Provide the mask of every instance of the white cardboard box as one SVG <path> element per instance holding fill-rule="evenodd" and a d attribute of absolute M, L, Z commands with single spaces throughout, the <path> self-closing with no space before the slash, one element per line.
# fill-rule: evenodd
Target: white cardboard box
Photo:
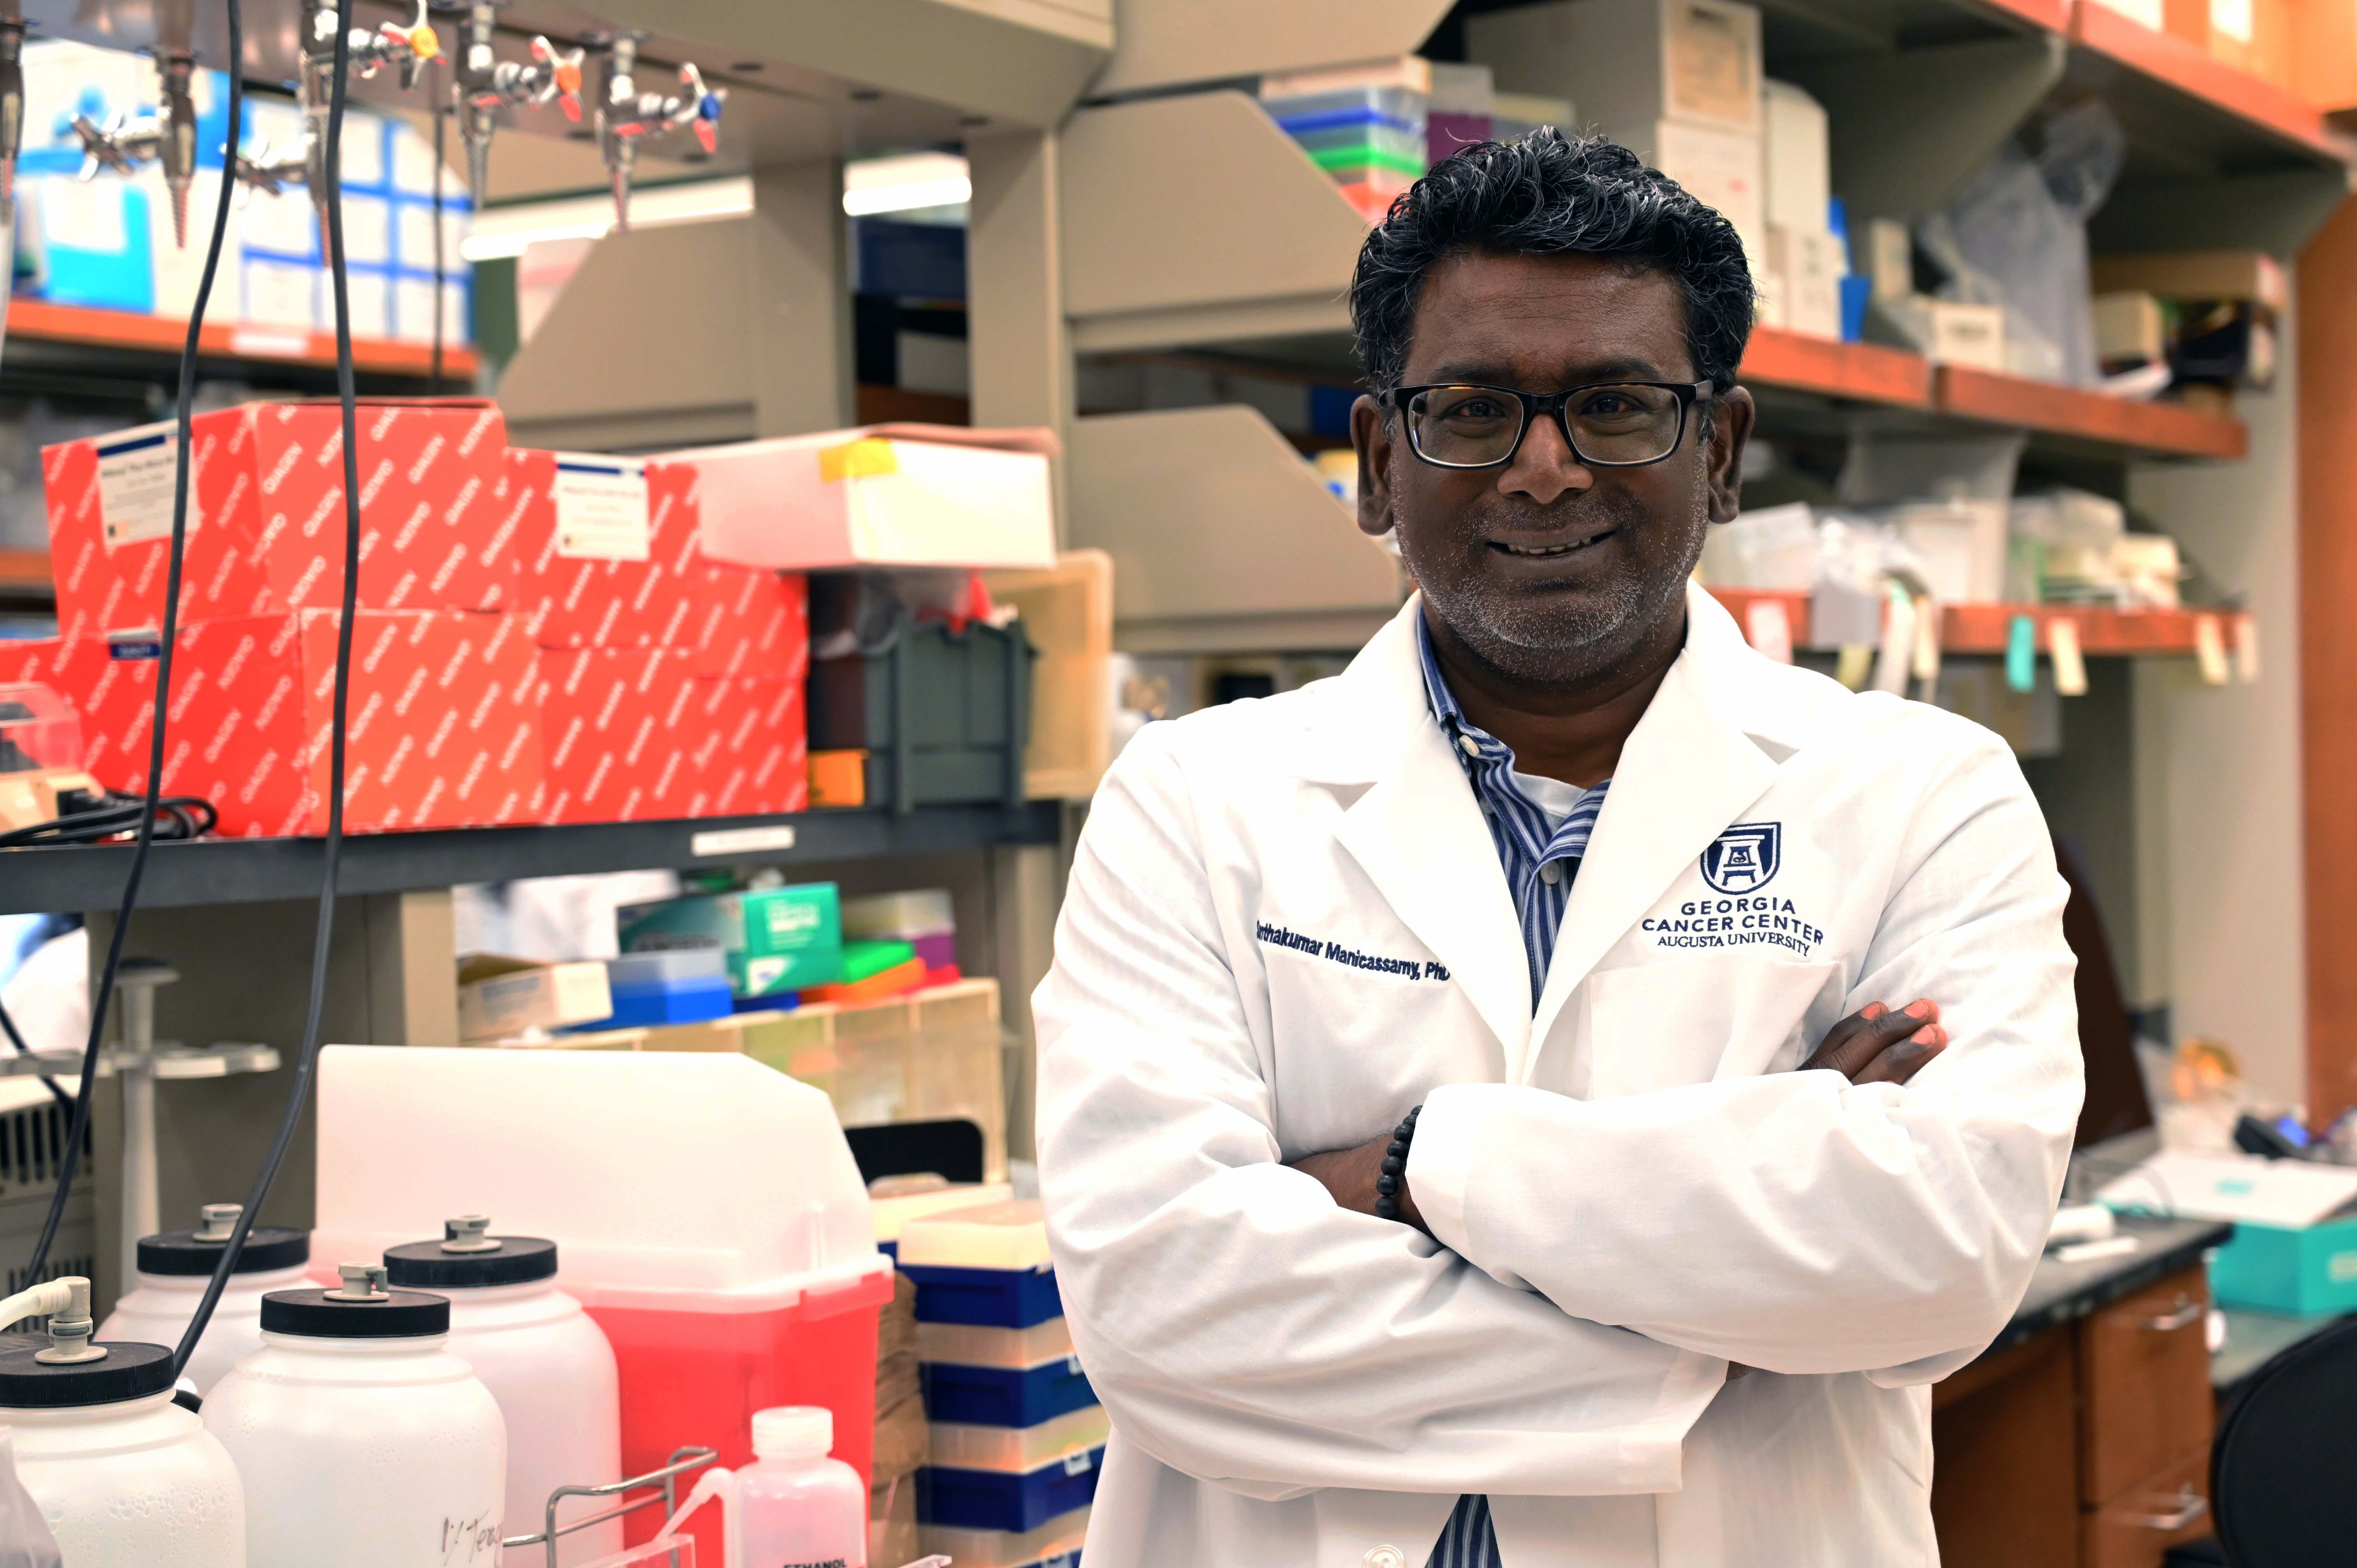
<path fill-rule="evenodd" d="M 603 961 L 552 963 L 493 954 L 469 954 L 459 960 L 459 1034 L 464 1040 L 488 1040 L 517 1035 L 534 1028 L 545 1030 L 611 1017 L 613 1008 L 607 968 Z"/>
<path fill-rule="evenodd" d="M 1831 194 L 1829 134 L 1826 112 L 1807 91 L 1790 83 L 1770 80 L 1763 83 L 1763 189 L 1766 222 L 1797 232 L 1819 232 L 1828 229 Z"/>
<path fill-rule="evenodd" d="M 1049 464 L 1056 441 L 1046 430 L 981 430 L 915 424 L 888 424 L 677 452 L 666 458 L 696 466 L 705 552 L 714 559 L 758 568 L 802 571 L 882 566 L 1044 567 L 1056 561 Z"/>
<path fill-rule="evenodd" d="M 1674 121 L 1660 121 L 1624 139 L 1633 151 L 1706 205 L 1717 210 L 1735 227 L 1755 274 L 1764 274 L 1768 266 L 1768 233 L 1762 193 L 1760 141 L 1755 133 L 1729 131 Z"/>
<path fill-rule="evenodd" d="M 1758 135 L 1763 75 L 1759 10 L 1729 0 L 1561 0 L 1475 16 L 1467 22 L 1468 53 L 1475 62 L 1491 65 L 1498 90 L 1569 97 L 1608 135 L 1623 142 L 1651 122 L 1668 119 Z"/>

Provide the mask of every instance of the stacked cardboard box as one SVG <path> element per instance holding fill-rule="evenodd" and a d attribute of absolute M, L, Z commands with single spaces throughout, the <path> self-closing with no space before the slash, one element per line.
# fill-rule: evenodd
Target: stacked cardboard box
<path fill-rule="evenodd" d="M 507 576 L 482 549 L 505 444 L 499 410 L 479 400 L 364 403 L 356 424 L 361 533 L 349 701 L 345 826 L 358 832 L 520 821 L 540 788 L 537 679 L 532 639 L 513 614 Z M 213 800 L 227 836 L 324 832 L 335 657 L 344 580 L 345 462 L 339 410 L 331 403 L 255 403 L 199 415 L 190 425 L 190 492 L 163 789 Z M 12 651 L 81 711 L 93 775 L 110 789 L 144 789 L 167 581 L 178 440 L 174 425 L 157 424 L 46 449 L 43 472 L 56 573 L 60 638 Z"/>
<path fill-rule="evenodd" d="M 1057 1293 L 1038 1203 L 1008 1201 L 927 1215 L 900 1228 L 899 1267 L 917 1283 L 918 1357 L 931 1432 L 929 1463 L 919 1474 L 918 1512 L 923 1550 L 948 1553 L 956 1561 L 1023 1568 L 1060 1561 L 1080 1545 L 1110 1428 L 1104 1412 L 1079 1364 Z"/>

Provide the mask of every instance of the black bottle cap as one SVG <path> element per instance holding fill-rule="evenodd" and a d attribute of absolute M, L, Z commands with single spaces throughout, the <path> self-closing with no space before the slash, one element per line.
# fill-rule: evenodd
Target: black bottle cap
<path fill-rule="evenodd" d="M 393 1285 L 433 1290 L 481 1288 L 530 1283 L 553 1278 L 557 1273 L 557 1247 L 554 1241 L 540 1238 L 507 1237 L 497 1239 L 494 1246 L 467 1251 L 445 1251 L 445 1242 L 432 1240 L 411 1243 L 388 1249 L 383 1255 L 389 1279 Z"/>
<path fill-rule="evenodd" d="M 137 1243 L 136 1268 L 141 1273 L 161 1276 L 210 1276 L 216 1267 L 225 1244 L 224 1240 L 201 1239 L 194 1230 L 176 1230 L 141 1238 Z M 310 1260 L 310 1237 L 305 1230 L 256 1225 L 250 1232 L 234 1273 L 240 1275 L 302 1266 Z"/>
<path fill-rule="evenodd" d="M 172 1350 L 160 1346 L 132 1342 L 100 1342 L 106 1354 L 98 1359 L 62 1365 L 43 1364 L 35 1358 L 48 1343 L 43 1336 L 38 1345 L 21 1343 L 0 1349 L 0 1409 L 62 1409 L 116 1403 L 164 1392 L 173 1388 Z"/>
<path fill-rule="evenodd" d="M 369 1338 L 415 1337 L 446 1335 L 449 1329 L 449 1303 L 446 1297 L 408 1290 L 391 1290 L 376 1300 L 340 1300 L 331 1289 L 314 1288 L 269 1293 L 263 1297 L 259 1324 L 263 1331 L 320 1338 Z"/>

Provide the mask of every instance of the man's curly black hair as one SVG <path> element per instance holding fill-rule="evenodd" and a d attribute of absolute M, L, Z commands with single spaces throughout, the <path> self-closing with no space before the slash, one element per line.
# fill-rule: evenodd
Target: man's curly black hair
<path fill-rule="evenodd" d="M 1754 290 L 1742 245 L 1731 223 L 1624 147 L 1598 137 L 1568 137 L 1547 126 L 1511 142 L 1476 144 L 1439 162 L 1398 199 L 1361 247 L 1350 292 L 1358 355 L 1371 389 L 1383 392 L 1402 384 L 1420 286 L 1434 263 L 1457 253 L 1591 254 L 1616 259 L 1635 273 L 1663 269 L 1676 279 L 1686 300 L 1686 335 L 1696 372 L 1722 392 L 1732 386 L 1753 319 Z"/>

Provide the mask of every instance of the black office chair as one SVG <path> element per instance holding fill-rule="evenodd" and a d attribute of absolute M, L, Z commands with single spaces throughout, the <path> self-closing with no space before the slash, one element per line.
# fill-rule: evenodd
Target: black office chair
<path fill-rule="evenodd" d="M 2255 1373 L 2222 1417 L 2212 1449 L 2210 1485 L 2219 1541 L 2230 1568 L 2316 1568 L 2352 1561 L 2357 1536 L 2357 1320 L 2340 1325 L 2278 1354 Z"/>

